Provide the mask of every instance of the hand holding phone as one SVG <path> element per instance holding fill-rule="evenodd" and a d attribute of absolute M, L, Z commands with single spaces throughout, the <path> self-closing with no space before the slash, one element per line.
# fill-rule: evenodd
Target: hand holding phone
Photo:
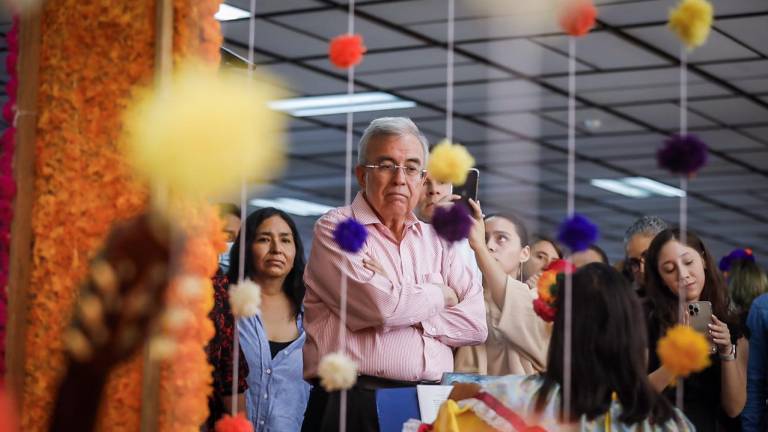
<path fill-rule="evenodd" d="M 461 197 L 457 200 L 464 204 L 466 208 L 471 209 L 469 202 L 470 197 L 473 201 L 477 201 L 479 182 L 479 169 L 473 168 L 468 171 L 467 178 L 464 184 L 453 188 L 453 194 Z"/>

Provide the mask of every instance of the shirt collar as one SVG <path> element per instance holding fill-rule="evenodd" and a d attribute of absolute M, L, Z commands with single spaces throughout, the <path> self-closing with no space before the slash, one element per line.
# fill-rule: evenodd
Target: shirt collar
<path fill-rule="evenodd" d="M 383 224 L 382 222 L 376 213 L 365 198 L 362 192 L 358 192 L 350 207 L 354 218 L 363 225 Z M 421 229 L 421 223 L 411 210 L 406 218 L 405 224 L 407 229 L 410 229 L 415 224 L 420 233 Z"/>

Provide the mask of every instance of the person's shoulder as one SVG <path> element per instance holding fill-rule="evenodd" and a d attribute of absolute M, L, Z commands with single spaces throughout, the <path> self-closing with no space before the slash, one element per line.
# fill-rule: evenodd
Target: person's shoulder
<path fill-rule="evenodd" d="M 753 302 L 751 307 L 753 308 L 768 309 L 768 293 L 764 293 L 756 298 Z"/>
<path fill-rule="evenodd" d="M 343 206 L 339 207 L 333 208 L 318 218 L 315 224 L 317 226 L 329 223 L 335 224 L 352 216 L 351 206 Z"/>

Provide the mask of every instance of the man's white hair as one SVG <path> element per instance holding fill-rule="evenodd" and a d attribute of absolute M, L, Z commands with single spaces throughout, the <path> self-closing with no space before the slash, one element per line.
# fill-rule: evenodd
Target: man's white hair
<path fill-rule="evenodd" d="M 363 165 L 367 163 L 367 149 L 370 142 L 374 137 L 393 135 L 400 136 L 409 134 L 414 136 L 419 140 L 422 145 L 424 154 L 424 167 L 426 165 L 429 155 L 428 141 L 411 119 L 404 117 L 381 117 L 373 120 L 365 130 L 358 144 L 358 164 Z"/>

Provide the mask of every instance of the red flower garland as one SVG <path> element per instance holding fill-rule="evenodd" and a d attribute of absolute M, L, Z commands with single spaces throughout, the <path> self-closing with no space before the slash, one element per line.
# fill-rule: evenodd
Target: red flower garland
<path fill-rule="evenodd" d="M 19 47 L 18 43 L 19 21 L 18 17 L 14 15 L 12 27 L 6 37 L 8 53 L 6 60 L 6 68 L 10 78 L 7 85 L 8 101 L 2 108 L 3 117 L 9 125 L 0 139 L 0 289 L 0 331 L 0 374 L 5 374 L 5 330 L 7 319 L 7 297 L 6 288 L 8 280 L 10 248 L 10 233 L 13 216 L 13 203 L 16 193 L 16 186 L 13 174 L 13 157 L 15 150 L 15 141 L 16 87 L 18 82 L 17 63 Z"/>

